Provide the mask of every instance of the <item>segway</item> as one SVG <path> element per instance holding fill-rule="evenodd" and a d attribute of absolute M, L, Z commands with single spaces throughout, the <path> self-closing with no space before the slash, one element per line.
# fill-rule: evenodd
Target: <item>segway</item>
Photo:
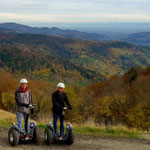
<path fill-rule="evenodd" d="M 68 145 L 70 145 L 74 143 L 75 136 L 74 134 L 73 125 L 72 127 L 71 123 L 67 123 L 66 128 L 66 130 L 62 140 L 60 140 L 60 132 L 57 133 L 57 135 L 54 135 L 54 129 L 52 124 L 51 122 L 47 124 L 46 127 L 44 135 L 45 143 L 48 145 L 50 145 L 54 143 L 59 143 L 59 142 L 63 143 L 62 142 Z M 67 109 L 67 107 L 64 107 L 63 110 L 63 114 L 64 116 Z"/>
<path fill-rule="evenodd" d="M 8 135 L 8 141 L 11 146 L 15 146 L 19 144 L 19 142 L 31 141 L 32 142 L 37 144 L 39 140 L 39 132 L 37 124 L 35 122 L 31 122 L 29 128 L 30 126 L 30 133 L 28 134 L 26 132 L 20 132 L 19 129 L 15 123 L 14 122 L 9 130 Z M 33 107 L 37 105 L 35 104 L 33 105 L 29 105 L 30 109 L 30 114 L 31 112 L 31 108 L 32 110 L 35 108 Z M 27 134 L 28 135 L 28 139 L 27 136 Z"/>

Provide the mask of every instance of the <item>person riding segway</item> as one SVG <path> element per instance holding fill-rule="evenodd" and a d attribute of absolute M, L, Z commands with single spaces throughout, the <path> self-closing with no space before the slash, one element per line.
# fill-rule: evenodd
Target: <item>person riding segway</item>
<path fill-rule="evenodd" d="M 58 83 L 57 85 L 57 89 L 52 95 L 52 101 L 53 105 L 52 109 L 53 115 L 53 126 L 51 122 L 48 124 L 47 125 L 45 131 L 45 140 L 46 144 L 50 144 L 54 141 L 64 141 L 68 144 L 73 144 L 74 140 L 74 131 L 72 126 L 71 123 L 68 123 L 66 127 L 66 133 L 64 133 L 64 116 L 67 109 L 67 107 L 64 107 L 66 102 L 67 105 L 69 110 L 70 109 L 71 111 L 72 107 L 67 97 L 67 95 L 64 91 L 65 85 L 62 83 Z M 57 131 L 57 121 L 59 117 L 60 123 L 60 132 Z"/>
<path fill-rule="evenodd" d="M 64 115 L 61 113 L 63 113 L 64 103 L 66 103 L 67 104 L 69 109 L 71 110 L 72 108 L 72 106 L 71 106 L 66 93 L 64 92 L 65 86 L 63 83 L 58 83 L 57 86 L 58 90 L 57 88 L 57 92 L 56 90 L 52 95 L 53 109 L 52 107 L 53 117 L 54 133 L 55 138 L 57 135 L 57 121 L 59 116 L 60 124 L 60 140 L 62 140 L 64 135 Z"/>
<path fill-rule="evenodd" d="M 34 112 L 34 104 L 33 104 L 31 91 L 29 90 L 27 86 L 28 82 L 26 79 L 22 79 L 21 81 L 20 79 L 20 86 L 15 93 L 16 107 L 17 125 L 17 126 L 14 124 L 12 125 L 8 133 L 8 138 L 10 145 L 14 146 L 18 144 L 20 140 L 24 140 L 25 141 L 29 140 L 33 140 L 33 142 L 37 143 L 38 141 L 38 136 L 39 138 L 38 132 L 38 128 L 35 122 L 31 122 L 29 126 L 29 116 L 30 112 L 32 115 Z M 22 117 L 24 117 L 24 120 L 25 132 L 23 131 L 22 126 Z"/>

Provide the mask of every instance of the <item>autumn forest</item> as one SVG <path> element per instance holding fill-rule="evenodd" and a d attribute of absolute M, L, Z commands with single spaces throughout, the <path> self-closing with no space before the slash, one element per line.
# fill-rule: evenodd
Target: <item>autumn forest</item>
<path fill-rule="evenodd" d="M 56 86 L 57 82 L 64 82 L 66 85 L 66 91 L 74 109 L 67 114 L 66 119 L 76 123 L 85 123 L 92 119 L 97 124 L 114 125 L 121 124 L 131 128 L 136 128 L 146 130 L 150 130 L 150 66 L 150 48 L 136 45 L 121 41 L 111 41 L 107 42 L 87 41 L 60 38 L 42 35 L 26 34 L 22 34 L 10 32 L 0 32 L 0 99 L 1 109 L 7 110 L 11 112 L 15 112 L 15 106 L 14 91 L 18 88 L 20 79 L 26 77 L 29 81 L 29 88 L 32 90 L 33 100 L 37 105 L 34 119 L 39 120 L 48 120 L 51 115 L 51 106 L 52 108 L 51 96 L 52 92 L 56 90 Z"/>

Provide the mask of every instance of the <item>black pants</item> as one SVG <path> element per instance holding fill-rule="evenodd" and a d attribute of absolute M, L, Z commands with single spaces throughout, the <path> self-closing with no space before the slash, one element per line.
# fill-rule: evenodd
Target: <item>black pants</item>
<path fill-rule="evenodd" d="M 53 114 L 53 118 L 54 130 L 56 136 L 57 132 L 57 122 L 59 116 L 60 124 L 60 135 L 64 136 L 62 135 L 64 135 L 64 115 L 60 114 Z"/>

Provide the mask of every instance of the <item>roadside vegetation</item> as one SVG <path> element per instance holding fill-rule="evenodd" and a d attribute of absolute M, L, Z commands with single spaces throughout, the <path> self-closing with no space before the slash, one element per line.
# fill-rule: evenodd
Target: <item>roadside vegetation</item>
<path fill-rule="evenodd" d="M 65 118 L 66 122 L 70 122 L 74 124 L 76 134 L 80 134 L 109 136 L 136 137 L 140 137 L 141 134 L 145 133 L 149 133 L 150 125 L 150 67 L 144 68 L 136 67 L 131 69 L 126 73 L 122 76 L 112 76 L 107 82 L 103 83 L 94 83 L 85 87 L 70 85 L 65 89 L 72 105 L 73 105 L 73 109 L 67 112 Z M 40 127 L 44 128 L 44 124 L 52 120 L 51 108 L 52 108 L 51 96 L 52 92 L 56 90 L 55 84 L 41 80 L 33 79 L 29 79 L 29 88 L 31 89 L 33 97 L 33 101 L 38 105 L 35 109 L 35 113 L 31 118 L 35 120 L 40 124 Z M 0 72 L 0 78 L 1 82 L 0 87 L 0 104 L 1 108 L 0 117 L 0 126 L 4 126 L 8 127 L 12 122 L 16 122 L 14 114 L 12 117 L 12 113 L 15 114 L 15 104 L 14 91 L 19 87 L 18 80 L 24 76 L 19 76 L 13 75 L 1 69 Z M 94 125 L 87 123 L 91 121 Z"/>

